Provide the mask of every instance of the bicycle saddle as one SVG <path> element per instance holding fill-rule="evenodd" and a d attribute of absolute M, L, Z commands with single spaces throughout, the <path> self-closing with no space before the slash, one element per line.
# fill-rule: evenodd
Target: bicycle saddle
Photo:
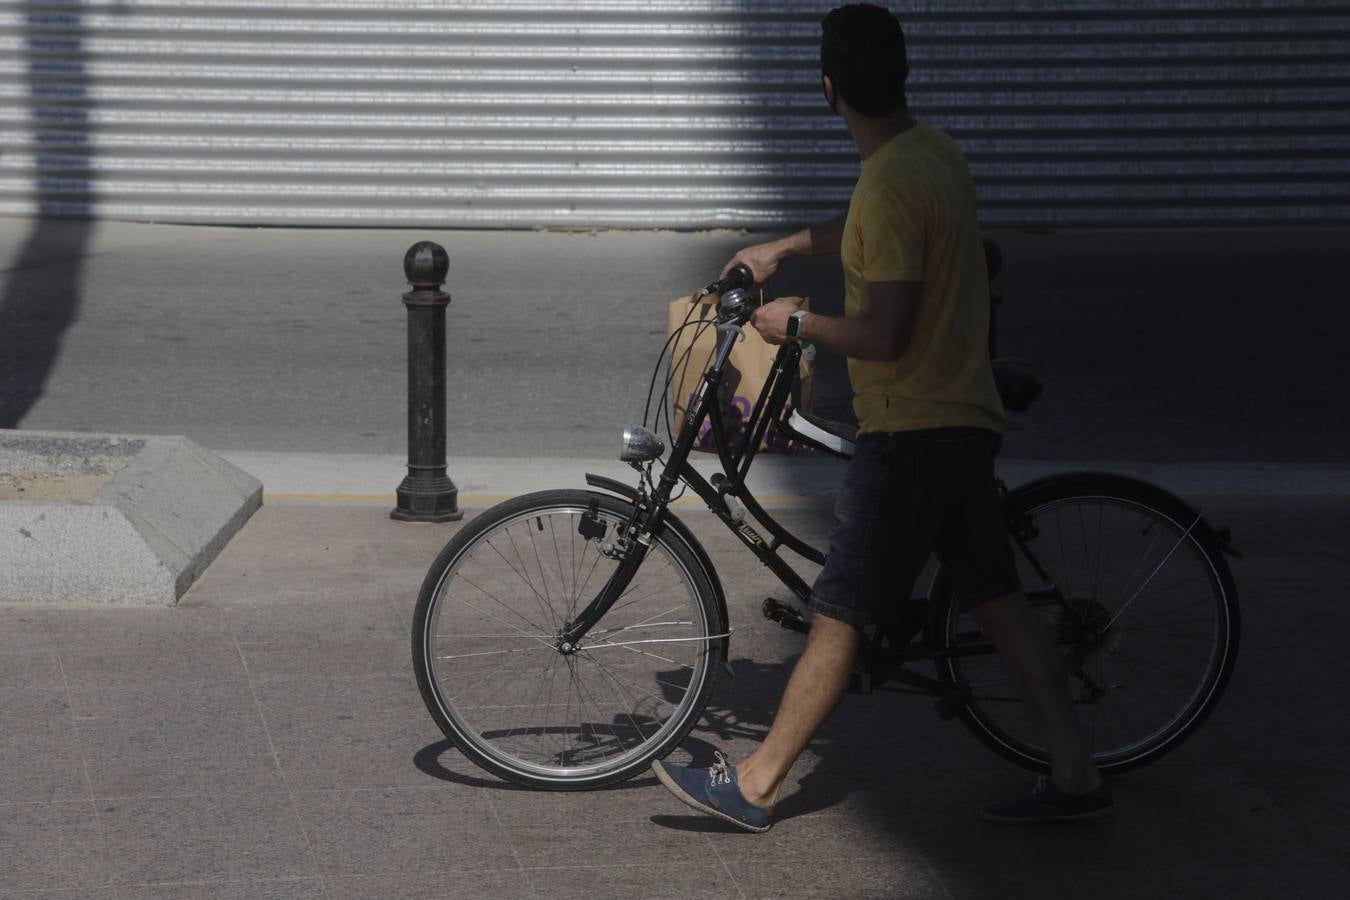
<path fill-rule="evenodd" d="M 840 457 L 849 458 L 853 455 L 857 432 L 857 426 L 833 421 L 797 409 L 793 410 L 783 426 L 792 438 Z"/>

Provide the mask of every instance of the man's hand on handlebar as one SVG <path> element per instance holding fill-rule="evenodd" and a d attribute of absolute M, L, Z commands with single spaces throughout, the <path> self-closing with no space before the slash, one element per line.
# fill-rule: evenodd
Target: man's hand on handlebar
<path fill-rule="evenodd" d="M 744 264 L 751 270 L 755 284 L 763 284 L 776 272 L 783 258 L 778 242 L 769 242 L 750 246 L 738 251 L 735 255 L 724 267 L 720 277 L 724 278 L 735 265 Z"/>
<path fill-rule="evenodd" d="M 737 264 L 743 264 L 751 270 L 755 285 L 762 285 L 774 275 L 783 261 L 790 258 L 800 256 L 835 255 L 839 253 L 847 213 L 842 213 L 832 219 L 779 239 L 749 246 L 738 251 L 722 270 L 722 278 Z"/>
<path fill-rule="evenodd" d="M 756 308 L 751 316 L 750 323 L 767 343 L 780 346 L 789 340 L 786 330 L 789 317 L 800 308 L 797 303 L 786 299 L 778 299 Z"/>

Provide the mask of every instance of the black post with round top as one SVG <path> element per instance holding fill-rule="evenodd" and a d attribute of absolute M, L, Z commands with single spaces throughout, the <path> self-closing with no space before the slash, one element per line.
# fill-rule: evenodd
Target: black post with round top
<path fill-rule="evenodd" d="M 390 516 L 397 520 L 415 522 L 442 522 L 460 520 L 463 515 L 457 505 L 457 488 L 446 473 L 446 360 L 445 311 L 452 297 L 441 289 L 450 266 L 445 249 L 434 242 L 422 241 L 409 248 L 404 259 L 404 272 L 412 290 L 402 295 L 408 316 L 408 473 L 397 489 L 397 505 Z"/>

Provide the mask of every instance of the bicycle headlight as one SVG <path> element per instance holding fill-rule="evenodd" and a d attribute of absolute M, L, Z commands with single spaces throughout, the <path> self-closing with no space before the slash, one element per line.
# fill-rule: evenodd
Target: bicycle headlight
<path fill-rule="evenodd" d="M 635 425 L 627 425 L 623 433 L 623 444 L 619 459 L 624 462 L 641 462 L 656 459 L 664 452 L 665 448 L 664 444 L 655 433 L 641 426 Z"/>

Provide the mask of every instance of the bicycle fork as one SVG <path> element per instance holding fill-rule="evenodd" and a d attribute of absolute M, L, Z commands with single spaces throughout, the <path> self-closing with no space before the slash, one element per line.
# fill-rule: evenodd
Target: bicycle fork
<path fill-rule="evenodd" d="M 558 649 L 567 656 L 578 651 L 581 640 L 604 616 L 627 589 L 649 551 L 653 538 L 660 528 L 665 516 L 665 506 L 659 503 L 655 509 L 646 509 L 644 497 L 637 502 L 634 514 L 625 526 L 619 539 L 622 555 L 619 565 L 599 592 L 571 623 L 567 623 L 560 636 Z M 581 518 L 580 533 L 589 540 L 603 538 L 605 527 L 597 518 L 598 504 L 592 504 L 592 509 Z"/>

